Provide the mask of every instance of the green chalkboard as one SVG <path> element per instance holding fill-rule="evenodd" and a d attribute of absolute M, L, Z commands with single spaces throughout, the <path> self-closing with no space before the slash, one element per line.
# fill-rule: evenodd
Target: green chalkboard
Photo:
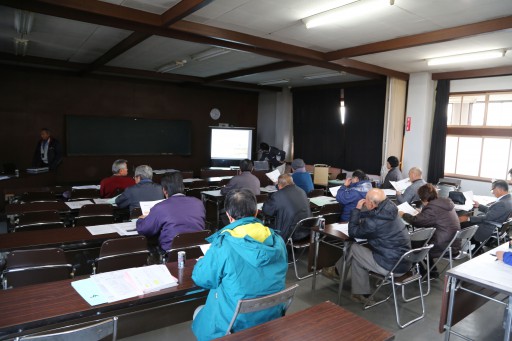
<path fill-rule="evenodd" d="M 191 121 L 185 120 L 172 120 L 118 117 L 78 116 L 67 115 L 66 120 L 66 148 L 68 156 L 89 155 L 191 155 Z"/>

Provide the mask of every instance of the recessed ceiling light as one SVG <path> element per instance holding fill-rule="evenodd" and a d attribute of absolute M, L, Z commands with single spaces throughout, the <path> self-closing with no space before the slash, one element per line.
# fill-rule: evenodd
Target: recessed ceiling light
<path fill-rule="evenodd" d="M 430 66 L 450 64 L 477 61 L 496 58 L 500 58 L 505 56 L 507 50 L 492 50 L 490 51 L 483 51 L 449 56 L 434 58 L 427 59 L 427 64 Z"/>

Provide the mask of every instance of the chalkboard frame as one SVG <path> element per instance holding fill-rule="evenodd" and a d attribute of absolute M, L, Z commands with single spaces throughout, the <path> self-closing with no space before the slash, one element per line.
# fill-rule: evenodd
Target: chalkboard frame
<path fill-rule="evenodd" d="M 188 120 L 174 120 L 132 117 L 91 116 L 71 115 L 66 115 L 66 155 L 71 156 L 148 155 L 181 155 L 188 156 L 192 154 L 192 122 Z"/>

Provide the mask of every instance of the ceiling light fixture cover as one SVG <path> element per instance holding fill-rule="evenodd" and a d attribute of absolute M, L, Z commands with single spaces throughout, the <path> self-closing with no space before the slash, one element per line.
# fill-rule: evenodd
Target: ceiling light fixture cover
<path fill-rule="evenodd" d="M 216 57 L 222 55 L 226 54 L 232 51 L 233 50 L 222 48 L 212 48 L 193 55 L 192 54 L 191 59 L 197 61 L 201 61 Z"/>
<path fill-rule="evenodd" d="M 366 16 L 371 13 L 381 10 L 390 5 L 394 4 L 393 0 L 389 1 L 385 0 L 351 0 L 345 2 L 345 4 L 330 10 L 325 11 L 302 19 L 302 21 L 308 29 L 324 25 L 332 24 L 338 22 L 343 22 L 347 20 L 359 17 Z"/>
<path fill-rule="evenodd" d="M 171 71 L 175 70 L 184 66 L 187 62 L 187 60 L 182 60 L 180 61 L 175 61 L 173 62 L 162 66 L 157 69 L 157 72 L 163 73 L 167 73 Z"/>
<path fill-rule="evenodd" d="M 327 78 L 341 76 L 345 75 L 345 72 L 323 72 L 325 73 L 321 73 L 306 75 L 305 74 L 304 79 L 310 80 L 315 79 Z"/>
<path fill-rule="evenodd" d="M 27 35 L 31 32 L 33 24 L 34 18 L 34 14 L 31 12 L 20 10 L 16 10 L 14 14 L 14 27 L 17 33 L 21 34 L 23 36 Z"/>
<path fill-rule="evenodd" d="M 264 81 L 257 84 L 259 85 L 269 85 L 280 84 L 287 83 L 290 81 L 287 79 L 276 79 L 278 80 L 274 80 Z"/>
<path fill-rule="evenodd" d="M 448 56 L 436 58 L 427 59 L 427 65 L 430 66 L 450 64 L 477 61 L 496 58 L 500 58 L 505 56 L 507 50 L 492 50 L 490 51 L 484 51 Z"/>

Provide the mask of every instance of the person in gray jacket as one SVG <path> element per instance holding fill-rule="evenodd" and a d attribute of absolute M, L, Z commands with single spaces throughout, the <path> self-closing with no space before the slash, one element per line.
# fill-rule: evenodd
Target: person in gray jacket
<path fill-rule="evenodd" d="M 422 178 L 422 171 L 419 167 L 414 167 L 410 169 L 408 174 L 411 184 L 408 188 L 406 188 L 402 195 L 401 191 L 396 191 L 396 199 L 399 204 L 406 202 L 410 203 L 420 200 L 419 196 L 418 196 L 417 192 L 420 187 L 426 183 Z"/>
<path fill-rule="evenodd" d="M 391 181 L 398 181 L 402 179 L 402 174 L 399 168 L 398 169 L 399 163 L 399 162 L 398 158 L 394 156 L 390 156 L 387 160 L 386 166 L 388 170 L 388 173 L 387 173 L 383 183 L 380 187 L 382 189 L 392 189 L 393 187 L 390 182 Z"/>
<path fill-rule="evenodd" d="M 260 181 L 256 176 L 252 174 L 253 168 L 253 161 L 245 159 L 240 162 L 240 174 L 237 175 L 230 179 L 229 183 L 225 187 L 221 188 L 221 194 L 225 195 L 233 189 L 240 189 L 244 188 L 248 189 L 255 195 L 260 195 Z"/>
<path fill-rule="evenodd" d="M 347 255 L 347 263 L 351 262 L 352 274 L 352 300 L 363 303 L 368 303 L 367 298 L 372 291 L 369 282 L 369 270 L 384 275 L 388 273 L 398 261 L 403 254 L 411 249 L 411 243 L 408 231 L 399 216 L 397 206 L 387 198 L 383 190 L 379 189 L 371 189 L 367 194 L 365 199 L 361 199 L 351 213 L 348 229 L 350 237 L 366 239 L 371 248 L 352 242 Z M 329 277 L 335 277 L 342 271 L 343 263 L 342 257 L 334 267 L 324 268 L 323 273 Z M 403 262 L 395 270 L 395 275 L 399 276 L 407 272 L 412 265 L 407 262 Z"/>
<path fill-rule="evenodd" d="M 151 167 L 147 165 L 141 165 L 136 168 L 134 177 L 136 185 L 127 188 L 123 193 L 116 197 L 115 202 L 119 208 L 124 208 L 129 207 L 130 211 L 134 208 L 140 207 L 140 201 L 153 201 L 163 199 L 165 198 L 163 192 L 161 185 L 152 182 L 153 172 Z"/>

